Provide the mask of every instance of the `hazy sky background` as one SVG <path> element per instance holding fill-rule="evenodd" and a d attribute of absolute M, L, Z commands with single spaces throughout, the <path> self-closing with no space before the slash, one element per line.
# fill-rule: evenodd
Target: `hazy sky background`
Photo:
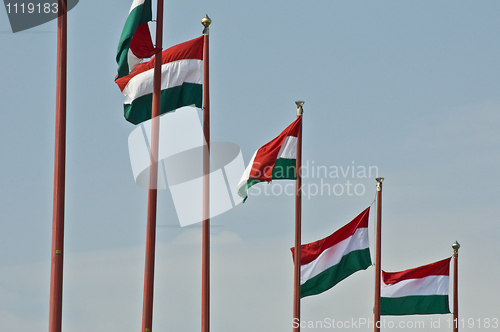
<path fill-rule="evenodd" d="M 452 256 L 451 244 L 456 240 L 463 246 L 459 252 L 460 318 L 475 320 L 471 331 L 483 330 L 484 319 L 500 318 L 498 299 L 500 271 L 498 253 L 500 227 L 498 217 L 500 149 L 499 44 L 498 40 L 500 1 L 447 1 L 182 1 L 165 1 L 164 47 L 201 36 L 201 18 L 207 13 L 213 21 L 210 30 L 211 141 L 237 143 L 247 164 L 255 150 L 276 136 L 295 119 L 295 100 L 304 99 L 303 162 L 312 165 L 338 168 L 375 166 L 384 178 L 383 199 L 382 269 L 397 272 Z M 141 324 L 147 191 L 134 184 L 126 140 L 135 126 L 123 120 L 123 97 L 115 83 L 117 46 L 132 0 L 82 1 L 68 15 L 68 91 L 63 330 L 68 332 L 107 331 L 139 331 Z M 21 33 L 12 34 L 5 9 L 0 10 L 1 71 L 0 96 L 2 110 L 0 196 L 0 331 L 46 331 L 48 327 L 50 261 L 52 216 L 56 75 L 56 20 Z M 215 331 L 286 331 L 292 328 L 293 265 L 289 248 L 294 244 L 294 197 L 261 194 L 212 220 L 211 281 L 211 328 Z M 180 228 L 169 190 L 159 192 L 154 314 L 154 331 L 195 331 L 200 328 L 201 276 L 201 228 Z M 311 177 L 304 179 L 305 186 L 358 184 L 365 189 L 364 195 L 320 195 L 303 199 L 303 244 L 323 238 L 343 226 L 374 201 L 376 173 L 360 179 L 357 174 L 337 177 Z M 353 275 L 325 293 L 302 300 L 302 320 L 372 320 L 374 267 Z M 384 317 L 395 322 L 425 321 L 427 330 L 432 322 L 441 321 L 441 331 L 447 331 L 451 315 Z M 375 212 L 373 205 L 369 220 L 372 237 Z"/>

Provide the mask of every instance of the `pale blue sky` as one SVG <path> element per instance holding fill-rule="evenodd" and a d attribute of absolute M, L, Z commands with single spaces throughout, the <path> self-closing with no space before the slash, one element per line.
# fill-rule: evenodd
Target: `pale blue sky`
<path fill-rule="evenodd" d="M 497 250 L 500 232 L 497 209 L 500 158 L 499 23 L 500 2 L 494 1 L 251 1 L 165 1 L 164 47 L 198 37 L 202 32 L 201 18 L 207 13 L 213 22 L 210 28 L 211 140 L 239 144 L 247 164 L 255 150 L 279 134 L 295 117 L 295 100 L 305 99 L 303 161 L 326 167 L 376 166 L 384 181 L 382 267 L 389 271 L 403 270 L 449 257 L 453 241 L 460 241 L 460 316 L 466 319 L 500 318 L 497 296 L 500 292 Z M 82 1 L 68 14 L 68 76 L 67 161 L 63 331 L 139 331 L 141 319 L 147 191 L 134 184 L 126 140 L 135 127 L 123 119 L 123 97 L 115 83 L 117 43 L 132 1 Z M 0 10 L 1 71 L 0 94 L 2 108 L 0 198 L 0 330 L 43 331 L 48 329 L 49 282 L 52 214 L 56 64 L 56 21 L 12 35 L 5 10 Z M 222 331 L 286 330 L 291 328 L 292 296 L 293 197 L 259 195 L 214 219 L 212 256 L 212 330 Z M 169 191 L 159 193 L 154 330 L 198 330 L 200 325 L 201 249 L 199 228 L 180 229 Z M 305 178 L 305 185 L 345 184 L 347 180 L 366 187 L 365 195 L 319 195 L 303 202 L 303 242 L 310 242 L 331 234 L 372 203 L 375 193 L 375 178 Z M 302 300 L 302 319 L 307 320 L 372 318 L 374 267 L 350 277 L 326 293 Z M 441 320 L 441 331 L 445 331 L 451 315 L 402 317 L 393 321 Z"/>

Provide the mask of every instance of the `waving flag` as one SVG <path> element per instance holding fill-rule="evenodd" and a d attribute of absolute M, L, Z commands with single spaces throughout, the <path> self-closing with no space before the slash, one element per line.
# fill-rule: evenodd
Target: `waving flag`
<path fill-rule="evenodd" d="M 389 273 L 382 271 L 382 276 L 383 284 L 381 290 L 381 315 L 403 315 L 426 314 L 443 314 L 450 313 L 448 301 L 449 275 L 451 257 L 434 263 L 399 272 Z"/>
<path fill-rule="evenodd" d="M 277 179 L 296 179 L 296 167 L 297 137 L 302 117 L 301 115 L 291 124 L 277 137 L 257 150 L 254 154 L 238 185 L 238 193 L 245 201 L 247 197 L 247 190 L 255 184 L 263 181 L 270 182 Z"/>
<path fill-rule="evenodd" d="M 350 222 L 326 238 L 307 244 L 301 245 L 301 268 L 300 292 L 301 298 L 312 295 L 319 294 L 331 288 L 341 281 L 357 271 L 366 269 L 372 264 L 369 251 L 368 220 L 370 207 L 368 207 Z M 291 248 L 293 256 L 295 248 Z"/>
<path fill-rule="evenodd" d="M 161 106 L 160 115 L 186 106 L 202 107 L 203 61 L 203 36 L 174 46 L 162 52 L 161 81 Z M 134 71 L 128 75 L 114 80 L 126 97 L 124 105 L 125 119 L 134 124 L 138 124 L 151 118 L 154 74 L 154 58 L 147 62 L 137 65 Z"/>
<path fill-rule="evenodd" d="M 125 76 L 131 73 L 136 65 L 143 59 L 152 57 L 158 51 L 153 45 L 149 28 L 147 23 L 152 20 L 151 0 L 134 0 L 120 38 L 116 59 L 118 66 L 118 74 L 116 78 Z"/>

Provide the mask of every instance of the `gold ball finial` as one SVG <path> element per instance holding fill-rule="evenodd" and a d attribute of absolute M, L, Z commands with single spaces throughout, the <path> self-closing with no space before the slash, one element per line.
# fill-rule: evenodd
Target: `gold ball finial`
<path fill-rule="evenodd" d="M 202 24 L 205 28 L 209 28 L 208 27 L 211 23 L 212 22 L 210 18 L 209 18 L 207 14 L 204 14 L 206 15 L 202 18 L 201 22 Z"/>
<path fill-rule="evenodd" d="M 452 244 L 452 248 L 454 251 L 458 251 L 459 247 L 460 249 L 460 244 L 456 241 Z"/>

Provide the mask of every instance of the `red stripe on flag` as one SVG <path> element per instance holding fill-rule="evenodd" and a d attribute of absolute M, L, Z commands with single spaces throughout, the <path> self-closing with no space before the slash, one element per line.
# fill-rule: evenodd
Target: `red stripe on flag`
<path fill-rule="evenodd" d="M 417 279 L 422 278 L 433 275 L 449 275 L 449 269 L 451 257 L 449 257 L 440 261 L 415 268 L 399 272 L 394 272 L 390 273 L 382 271 L 382 276 L 383 282 L 387 285 L 394 284 L 399 282 L 403 280 L 412 279 Z"/>
<path fill-rule="evenodd" d="M 329 236 L 323 239 L 307 244 L 301 245 L 301 265 L 307 264 L 315 260 L 321 253 L 327 249 L 348 238 L 353 235 L 358 228 L 367 228 L 368 226 L 369 213 L 370 207 L 368 207 L 350 222 Z M 294 256 L 294 249 L 296 248 L 291 248 L 293 258 Z"/>
<path fill-rule="evenodd" d="M 291 124 L 278 136 L 274 139 L 263 146 L 258 150 L 249 175 L 249 179 L 257 179 L 268 182 L 272 181 L 272 171 L 275 164 L 282 145 L 283 145 L 287 137 L 290 136 L 297 137 L 302 117 L 300 116 Z"/>
<path fill-rule="evenodd" d="M 194 59 L 203 60 L 203 36 L 194 39 L 174 46 L 167 49 L 162 52 L 162 64 L 164 64 L 176 61 L 188 59 Z M 129 81 L 134 77 L 139 74 L 154 68 L 154 62 L 155 58 L 154 58 L 147 62 L 138 64 L 134 69 L 134 71 L 128 75 L 115 80 L 121 91 L 125 88 Z"/>
<path fill-rule="evenodd" d="M 134 35 L 131 40 L 130 49 L 134 55 L 138 58 L 142 59 L 151 57 L 158 51 L 153 45 L 149 28 L 147 23 L 138 26 L 136 31 Z"/>

